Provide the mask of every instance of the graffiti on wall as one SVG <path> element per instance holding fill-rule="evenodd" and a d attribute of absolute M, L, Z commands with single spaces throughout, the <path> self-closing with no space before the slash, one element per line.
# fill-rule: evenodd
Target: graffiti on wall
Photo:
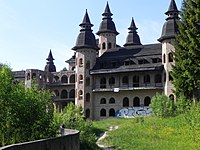
<path fill-rule="evenodd" d="M 150 116 L 152 115 L 150 107 L 146 106 L 142 107 L 132 107 L 124 108 L 120 110 L 119 109 L 116 113 L 116 117 L 127 118 L 132 118 L 140 116 Z"/>

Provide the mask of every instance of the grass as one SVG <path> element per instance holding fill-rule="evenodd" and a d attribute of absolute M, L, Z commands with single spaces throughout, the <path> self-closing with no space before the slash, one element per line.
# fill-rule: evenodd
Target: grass
<path fill-rule="evenodd" d="M 123 119 L 119 118 L 107 119 L 99 121 L 95 121 L 93 124 L 95 129 L 95 133 L 98 134 L 103 131 L 107 131 L 108 135 L 105 139 L 102 140 L 103 145 L 112 146 L 119 150 L 196 150 L 200 149 L 200 130 L 195 130 L 190 127 L 185 121 L 183 116 L 177 116 L 179 117 L 167 118 L 150 117 L 140 118 Z M 112 131 L 108 131 L 111 126 L 113 127 L 118 126 L 120 127 L 117 129 Z"/>

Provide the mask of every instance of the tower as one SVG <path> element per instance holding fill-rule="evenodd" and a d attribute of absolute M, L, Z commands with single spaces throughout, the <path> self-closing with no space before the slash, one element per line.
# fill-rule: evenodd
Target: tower
<path fill-rule="evenodd" d="M 47 63 L 44 70 L 46 73 L 46 82 L 52 82 L 53 80 L 53 74 L 52 76 L 51 72 L 56 72 L 56 68 L 53 61 L 54 61 L 54 59 L 50 48 L 50 50 L 47 60 L 46 58 L 47 62 Z"/>
<path fill-rule="evenodd" d="M 170 73 L 172 70 L 172 65 L 174 65 L 175 64 L 173 55 L 175 51 L 174 42 L 178 28 L 176 21 L 179 19 L 178 14 L 179 11 L 178 10 L 176 4 L 174 0 L 171 0 L 169 8 L 167 12 L 165 13 L 168 17 L 166 18 L 166 22 L 164 23 L 161 36 L 158 40 L 158 41 L 162 43 L 162 62 L 164 66 L 164 79 L 165 83 L 164 88 L 164 94 L 167 96 L 174 97 L 173 93 L 174 87 L 172 83 L 173 79 Z"/>
<path fill-rule="evenodd" d="M 142 45 L 140 41 L 140 39 L 139 35 L 138 35 L 136 30 L 138 29 L 135 24 L 134 19 L 132 18 L 130 27 L 127 29 L 131 30 L 128 32 L 128 35 L 126 39 L 126 44 L 125 42 L 124 47 L 133 46 L 138 45 Z"/>
<path fill-rule="evenodd" d="M 102 14 L 103 18 L 99 28 L 99 31 L 95 34 L 99 35 L 99 45 L 100 49 L 99 52 L 99 56 L 100 56 L 108 49 L 117 47 L 116 46 L 116 37 L 119 33 L 116 30 L 116 28 L 111 16 L 113 15 L 110 10 L 108 2 L 107 3 L 104 13 Z"/>
<path fill-rule="evenodd" d="M 99 48 L 97 46 L 94 34 L 92 32 L 91 27 L 93 26 L 90 21 L 88 14 L 86 9 L 86 12 L 82 23 L 79 25 L 81 28 L 80 32 L 77 38 L 76 45 L 72 49 L 76 51 L 75 61 L 76 65 L 75 74 L 76 72 L 76 77 L 75 90 L 76 88 L 75 95 L 75 104 L 82 107 L 85 113 L 86 118 L 92 118 L 93 103 L 92 100 L 92 79 L 89 73 L 89 70 L 92 69 L 96 61 L 96 53 Z"/>

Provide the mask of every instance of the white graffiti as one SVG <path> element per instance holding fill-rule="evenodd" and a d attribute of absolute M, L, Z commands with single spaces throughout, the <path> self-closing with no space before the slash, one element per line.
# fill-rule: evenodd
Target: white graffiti
<path fill-rule="evenodd" d="M 139 116 L 151 116 L 152 114 L 151 115 L 151 111 L 150 107 L 146 106 L 142 107 L 132 107 L 124 108 L 120 110 L 119 109 L 116 113 L 116 117 L 127 118 L 133 118 Z"/>

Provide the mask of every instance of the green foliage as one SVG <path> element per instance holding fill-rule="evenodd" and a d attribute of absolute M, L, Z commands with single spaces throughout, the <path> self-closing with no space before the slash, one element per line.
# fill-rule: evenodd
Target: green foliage
<path fill-rule="evenodd" d="M 184 115 L 186 122 L 186 123 L 189 127 L 192 132 L 191 134 L 192 136 L 193 141 L 196 142 L 200 140 L 199 134 L 200 130 L 200 104 L 199 102 L 197 103 L 193 103 L 188 111 Z"/>
<path fill-rule="evenodd" d="M 36 87 L 26 89 L 24 83 L 20 83 L 14 82 L 11 69 L 5 65 L 0 65 L 0 146 L 33 140 L 50 137 L 56 135 L 51 125 L 53 118 L 53 111 L 49 92 L 42 90 L 38 91 Z"/>
<path fill-rule="evenodd" d="M 115 147 L 115 149 L 126 150 L 183 150 L 194 150 L 199 149 L 200 145 L 200 131 L 198 130 L 195 131 L 196 138 L 195 142 L 192 138 L 193 134 L 193 130 L 191 130 L 184 119 L 184 115 L 179 115 L 181 116 L 164 118 L 156 117 L 144 117 L 144 122 L 138 122 L 137 118 L 122 119 L 116 118 L 118 119 L 108 119 L 94 122 L 94 127 L 101 130 L 106 131 L 108 136 L 99 143 L 108 146 Z M 119 128 L 115 130 L 109 131 L 109 128 L 112 127 L 119 126 Z"/>
<path fill-rule="evenodd" d="M 154 115 L 156 116 L 163 117 L 167 117 L 174 116 L 175 114 L 175 106 L 174 101 L 169 98 L 166 96 L 162 94 L 157 93 L 152 99 L 151 105 L 150 106 Z"/>
<path fill-rule="evenodd" d="M 178 98 L 181 94 L 184 94 L 187 99 L 191 100 L 193 97 L 193 92 L 197 90 L 200 90 L 200 40 L 200 25 L 198 25 L 200 16 L 200 1 L 198 0 L 184 0 L 183 2 L 180 21 L 178 24 L 179 28 L 179 32 L 176 39 L 175 49 L 176 47 L 175 56 L 175 61 L 176 63 L 173 69 L 172 75 L 174 79 L 173 83 L 176 89 L 176 94 Z"/>
<path fill-rule="evenodd" d="M 79 130 L 80 132 L 80 144 L 81 149 L 86 150 L 84 149 L 91 150 L 97 149 L 95 142 L 96 142 L 96 137 L 94 133 L 93 132 L 93 126 L 91 121 L 85 120 L 83 116 L 81 107 L 78 107 L 73 104 L 74 103 L 69 103 L 65 109 L 60 113 L 55 112 L 54 117 L 54 123 L 58 128 L 60 125 L 64 125 L 66 128 Z"/>

